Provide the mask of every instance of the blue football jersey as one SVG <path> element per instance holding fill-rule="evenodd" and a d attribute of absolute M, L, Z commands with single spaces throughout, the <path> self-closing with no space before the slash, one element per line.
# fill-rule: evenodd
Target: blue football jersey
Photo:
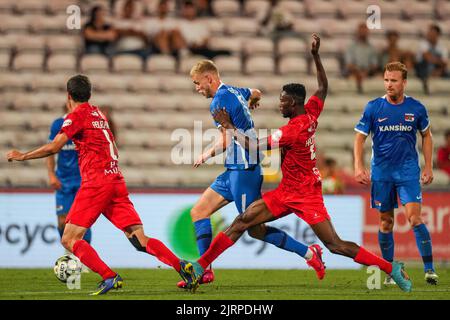
<path fill-rule="evenodd" d="M 78 163 L 78 155 L 75 149 L 75 145 L 72 140 L 69 140 L 63 147 L 58 154 L 57 159 L 57 165 L 56 174 L 58 178 L 62 180 L 73 179 L 81 179 Z M 59 132 L 62 126 L 64 121 L 64 117 L 60 117 L 53 122 L 50 130 L 49 141 L 53 140 Z"/>
<path fill-rule="evenodd" d="M 232 122 L 237 129 L 245 133 L 249 136 L 256 139 L 257 137 L 253 122 L 248 105 L 248 100 L 252 94 L 249 88 L 239 88 L 227 85 L 222 83 L 218 89 L 210 105 L 210 111 L 212 115 L 216 109 L 225 108 L 229 114 Z M 251 169 L 258 165 L 260 160 L 260 155 L 255 152 L 248 152 L 245 147 L 240 145 L 237 140 L 233 140 L 228 147 L 226 151 L 225 167 L 229 169 L 240 170 Z M 214 121 L 217 128 L 221 125 Z"/>
<path fill-rule="evenodd" d="M 401 181 L 416 180 L 420 178 L 419 156 L 416 144 L 417 141 L 416 136 L 418 130 L 422 132 L 426 131 L 430 125 L 426 108 L 417 100 L 406 95 L 402 104 L 394 105 L 388 102 L 386 96 L 371 101 L 366 105 L 362 118 L 356 126 L 355 130 L 367 136 L 371 133 L 373 142 L 372 147 L 371 177 L 373 181 Z"/>

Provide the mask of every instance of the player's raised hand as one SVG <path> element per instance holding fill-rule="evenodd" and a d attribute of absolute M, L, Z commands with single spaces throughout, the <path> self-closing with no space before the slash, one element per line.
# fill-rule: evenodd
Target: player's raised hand
<path fill-rule="evenodd" d="M 421 181 L 423 185 L 427 185 L 432 183 L 434 176 L 433 178 L 433 173 L 432 169 L 428 168 L 426 168 L 422 171 L 421 180 Z"/>
<path fill-rule="evenodd" d="M 370 175 L 368 170 L 364 168 L 359 169 L 355 170 L 355 178 L 357 182 L 364 185 L 368 185 L 370 182 Z"/>
<path fill-rule="evenodd" d="M 314 33 L 312 36 L 313 39 L 311 47 L 311 54 L 314 55 L 318 54 L 320 45 L 320 37 L 316 34 Z"/>
<path fill-rule="evenodd" d="M 256 99 L 251 99 L 249 102 L 249 106 L 250 110 L 254 110 L 258 108 L 260 105 L 260 99 L 258 98 L 254 98 Z"/>
<path fill-rule="evenodd" d="M 213 117 L 215 121 L 219 123 L 220 125 L 226 129 L 230 129 L 234 128 L 234 127 L 230 118 L 230 117 L 225 108 L 221 108 L 223 109 L 218 109 L 213 113 Z"/>
<path fill-rule="evenodd" d="M 15 160 L 16 161 L 24 161 L 23 157 L 24 155 L 24 154 L 18 151 L 13 149 L 8 152 L 6 156 L 8 161 L 11 162 Z"/>

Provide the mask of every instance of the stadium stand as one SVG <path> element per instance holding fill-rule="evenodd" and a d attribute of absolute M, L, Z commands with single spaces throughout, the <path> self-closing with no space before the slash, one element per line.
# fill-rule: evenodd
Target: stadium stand
<path fill-rule="evenodd" d="M 190 67 L 202 57 L 183 53 L 176 55 L 150 54 L 145 63 L 136 55 L 120 54 L 110 58 L 96 54 L 84 55 L 81 30 L 68 30 L 66 24 L 67 16 L 66 9 L 74 0 L 53 1 L 3 0 L 0 4 L 0 141 L 0 151 L 4 152 L 15 144 L 20 144 L 20 148 L 33 147 L 47 140 L 49 126 L 55 117 L 63 113 L 65 102 L 65 82 L 72 73 L 83 72 L 90 76 L 94 87 L 92 102 L 100 106 L 112 106 L 118 131 L 121 164 L 129 185 L 135 187 L 156 187 L 205 186 L 221 169 L 219 165 L 192 170 L 190 165 L 173 165 L 171 154 L 180 142 L 171 138 L 175 129 L 185 129 L 189 139 L 194 139 L 195 121 L 202 121 L 203 130 L 213 128 L 213 123 L 209 113 L 209 101 L 196 94 L 189 76 Z M 343 52 L 353 39 L 356 26 L 367 18 L 366 10 L 369 3 L 364 0 L 294 1 L 290 0 L 276 1 L 277 8 L 288 11 L 294 17 L 292 29 L 288 31 L 272 30 L 263 33 L 269 11 L 274 9 L 270 0 L 215 0 L 212 5 L 215 16 L 200 17 L 211 32 L 210 49 L 229 49 L 233 55 L 215 57 L 225 82 L 236 85 L 260 88 L 263 92 L 261 107 L 253 112 L 256 128 L 274 129 L 285 123 L 277 108 L 279 91 L 283 84 L 296 81 L 305 84 L 309 95 L 315 90 L 316 80 L 312 71 L 309 50 L 310 33 L 317 32 L 322 36 L 321 50 L 323 62 L 329 78 L 330 92 L 325 105 L 326 110 L 319 119 L 318 147 L 351 174 L 352 166 L 353 129 L 366 103 L 376 97 L 384 94 L 382 77 L 378 75 L 363 82 L 363 94 L 358 94 L 353 80 L 343 77 Z M 383 14 L 383 29 L 370 31 L 369 40 L 378 50 L 385 46 L 385 31 L 390 27 L 401 34 L 400 46 L 415 52 L 430 23 L 437 23 L 442 29 L 441 41 L 450 51 L 450 2 L 442 0 L 434 1 L 413 1 L 393 0 L 379 3 Z M 446 78 L 431 78 L 429 82 L 429 95 L 424 94 L 422 83 L 411 69 L 406 93 L 422 101 L 428 109 L 435 138 L 439 142 L 450 123 L 450 80 Z M 46 169 L 41 161 L 25 165 L 0 162 L 0 187 L 41 187 L 46 185 Z M 93 4 L 101 3 L 109 13 L 108 22 L 115 23 L 112 17 L 120 11 L 124 1 L 80 1 L 82 26 Z M 137 13 L 143 21 L 156 17 L 157 0 L 137 0 Z M 447 174 L 435 169 L 435 180 L 431 188 L 448 188 L 450 182 Z M 171 18 L 179 14 L 176 2 L 170 1 Z"/>

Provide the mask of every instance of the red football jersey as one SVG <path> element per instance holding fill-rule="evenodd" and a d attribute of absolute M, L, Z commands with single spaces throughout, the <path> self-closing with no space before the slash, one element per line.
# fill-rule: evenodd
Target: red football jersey
<path fill-rule="evenodd" d="M 124 179 L 118 165 L 118 152 L 113 135 L 109 127 L 108 121 L 98 108 L 87 103 L 83 103 L 72 112 L 66 116 L 60 132 L 64 132 L 68 137 L 74 141 L 79 159 L 79 166 L 83 185 L 99 185 L 109 183 L 123 183 Z"/>
<path fill-rule="evenodd" d="M 298 116 L 290 120 L 287 125 L 280 128 L 268 138 L 268 146 L 272 148 L 280 147 L 281 153 L 281 159 L 282 161 L 281 168 L 283 176 L 281 181 L 280 186 L 299 193 L 316 193 L 321 192 L 321 179 L 319 171 L 316 167 L 316 157 L 315 134 L 317 126 L 317 120 L 323 109 L 323 101 L 313 95 L 304 106 L 306 113 Z"/>

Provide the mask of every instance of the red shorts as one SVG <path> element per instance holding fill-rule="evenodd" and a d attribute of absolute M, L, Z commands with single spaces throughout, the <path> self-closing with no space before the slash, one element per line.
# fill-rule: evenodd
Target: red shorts
<path fill-rule="evenodd" d="M 323 200 L 322 193 L 312 194 L 301 197 L 290 192 L 284 191 L 280 188 L 264 193 L 262 197 L 267 207 L 276 218 L 280 218 L 294 212 L 299 218 L 300 218 L 310 225 L 312 225 L 331 219 L 324 205 Z"/>
<path fill-rule="evenodd" d="M 117 183 L 115 184 L 106 184 L 98 186 L 81 186 L 76 196 L 66 219 L 66 223 L 69 223 L 88 228 L 92 226 L 101 214 L 102 214 L 118 228 L 123 231 L 129 226 L 142 224 L 141 220 L 132 203 L 129 198 L 128 190 L 125 183 Z"/>

